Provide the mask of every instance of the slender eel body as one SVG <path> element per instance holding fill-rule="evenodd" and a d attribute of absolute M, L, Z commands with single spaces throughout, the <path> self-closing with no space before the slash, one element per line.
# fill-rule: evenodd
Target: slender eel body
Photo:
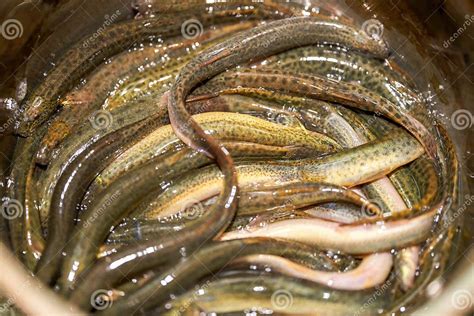
<path fill-rule="evenodd" d="M 377 315 L 378 311 L 385 308 L 389 299 L 390 286 L 384 284 L 381 290 L 364 292 L 330 291 L 329 297 L 327 287 L 289 277 L 269 274 L 247 274 L 249 275 L 226 276 L 216 277 L 201 283 L 198 290 L 191 290 L 174 301 L 170 301 L 168 306 L 154 311 L 167 316 L 188 313 L 214 313 L 220 315 L 232 315 L 241 314 L 248 310 L 256 310 L 271 311 L 275 314 L 281 312 L 282 306 L 287 314 L 302 315 L 333 315 L 342 316 L 355 314 L 362 315 Z M 367 306 L 369 300 L 374 302 Z"/>
<path fill-rule="evenodd" d="M 303 159 L 298 161 L 280 162 L 262 162 L 238 163 L 237 168 L 239 180 L 241 188 L 251 187 L 256 188 L 260 186 L 273 186 L 298 181 L 321 182 L 351 187 L 377 179 L 389 173 L 399 167 L 417 158 L 423 153 L 423 149 L 416 140 L 406 133 L 402 133 L 392 138 L 383 139 L 351 149 L 317 159 Z M 222 185 L 222 176 L 216 168 L 208 167 L 187 175 L 166 190 L 149 208 L 147 217 L 166 216 L 175 213 L 182 208 L 190 199 L 198 201 L 214 196 L 218 193 Z M 371 163 L 367 165 L 364 161 L 370 159 Z"/>
<path fill-rule="evenodd" d="M 387 278 L 392 267 L 393 260 L 391 253 L 381 253 L 379 254 L 372 254 L 365 257 L 361 262 L 357 268 L 344 272 L 328 272 L 315 270 L 293 262 L 280 256 L 261 254 L 249 256 L 237 259 L 238 262 L 244 262 L 253 265 L 259 265 L 278 273 L 291 276 L 300 279 L 322 284 L 335 289 L 356 291 L 373 287 L 382 284 Z"/>
<path fill-rule="evenodd" d="M 207 112 L 193 116 L 196 121 L 203 126 L 207 134 L 215 136 L 224 141 L 228 140 L 253 142 L 267 145 L 280 146 L 293 146 L 307 149 L 315 154 L 320 153 L 330 153 L 336 151 L 339 147 L 334 141 L 323 135 L 313 132 L 308 131 L 303 128 L 272 123 L 249 115 L 234 113 L 212 112 Z M 113 163 L 104 170 L 96 181 L 104 185 L 113 181 L 117 176 L 165 153 L 171 148 L 182 147 L 183 145 L 176 137 L 170 125 L 168 125 L 156 130 L 125 152 Z"/>
<path fill-rule="evenodd" d="M 436 213 L 436 209 L 430 212 L 420 215 L 411 219 L 390 221 L 383 224 L 368 224 L 356 226 L 341 226 L 340 224 L 317 219 L 306 219 L 302 220 L 296 219 L 276 222 L 268 225 L 262 229 L 257 228 L 252 231 L 240 231 L 230 232 L 223 235 L 222 240 L 228 240 L 240 238 L 259 237 L 278 238 L 282 238 L 319 246 L 320 247 L 342 251 L 349 254 L 362 254 L 387 251 L 395 247 L 404 247 L 419 243 L 424 240 L 429 236 L 433 223 L 433 217 Z"/>
<path fill-rule="evenodd" d="M 30 167 L 34 151 L 38 143 L 38 139 L 32 137 L 27 139 L 19 139 L 15 149 L 15 153 L 13 159 L 14 163 L 11 170 L 10 175 L 11 182 L 7 188 L 8 197 L 16 201 L 14 205 L 19 204 L 13 209 L 16 210 L 13 218 L 9 219 L 8 225 L 11 237 L 12 249 L 14 252 L 29 269 L 34 269 L 37 262 L 44 247 L 44 240 L 41 234 L 41 228 L 39 214 L 30 201 L 26 201 L 27 197 L 27 185 L 31 182 L 32 174 Z"/>
<path fill-rule="evenodd" d="M 409 110 L 412 102 L 419 101 L 418 96 L 405 85 L 405 78 L 392 70 L 381 60 L 372 59 L 353 51 L 348 52 L 341 49 L 332 49 L 322 45 L 318 46 L 310 46 L 293 49 L 268 58 L 261 62 L 256 64 L 256 69 L 270 69 L 286 71 L 290 70 L 294 73 L 323 76 L 335 80 L 345 82 L 355 82 L 396 104 L 405 110 Z"/>

